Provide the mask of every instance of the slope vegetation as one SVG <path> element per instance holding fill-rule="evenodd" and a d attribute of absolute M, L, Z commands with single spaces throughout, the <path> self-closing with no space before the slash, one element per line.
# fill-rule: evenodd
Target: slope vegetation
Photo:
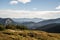
<path fill-rule="evenodd" d="M 33 30 L 18 30 L 6 29 L 7 30 L 0 31 L 0 40 L 60 40 L 60 34 L 58 33 L 48 33 L 43 31 Z"/>

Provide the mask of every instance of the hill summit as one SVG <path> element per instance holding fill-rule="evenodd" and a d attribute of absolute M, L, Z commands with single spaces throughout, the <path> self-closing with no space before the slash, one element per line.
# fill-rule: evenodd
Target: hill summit
<path fill-rule="evenodd" d="M 11 18 L 0 18 L 0 24 L 6 25 L 11 24 L 15 23 L 14 22 Z"/>

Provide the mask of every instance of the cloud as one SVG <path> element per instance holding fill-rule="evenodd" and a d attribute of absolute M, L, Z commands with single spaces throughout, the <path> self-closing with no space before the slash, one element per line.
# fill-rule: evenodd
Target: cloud
<path fill-rule="evenodd" d="M 25 4 L 32 1 L 30 0 L 17 0 L 20 2 L 24 4 Z"/>
<path fill-rule="evenodd" d="M 60 9 L 60 5 L 56 7 L 56 9 Z"/>
<path fill-rule="evenodd" d="M 60 18 L 60 11 L 32 11 L 20 10 L 0 10 L 0 17 L 7 18 L 38 18 L 51 19 L 56 18 Z"/>
<path fill-rule="evenodd" d="M 10 3 L 11 5 L 15 5 L 19 3 L 17 2 L 20 2 L 24 4 L 31 2 L 31 0 L 14 0 L 10 1 Z"/>
<path fill-rule="evenodd" d="M 11 6 L 12 5 L 14 5 L 18 4 L 18 1 L 12 0 L 14 1 L 10 1 Z"/>

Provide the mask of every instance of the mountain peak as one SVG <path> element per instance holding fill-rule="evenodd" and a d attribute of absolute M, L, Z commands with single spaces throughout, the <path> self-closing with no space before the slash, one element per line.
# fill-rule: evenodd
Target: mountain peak
<path fill-rule="evenodd" d="M 14 22 L 11 18 L 0 18 L 0 24 L 1 24 L 5 25 L 10 24 Z"/>

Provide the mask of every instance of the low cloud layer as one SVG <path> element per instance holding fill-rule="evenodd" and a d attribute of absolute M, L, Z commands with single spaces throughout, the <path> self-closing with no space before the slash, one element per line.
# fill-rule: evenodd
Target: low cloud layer
<path fill-rule="evenodd" d="M 7 18 L 38 18 L 51 19 L 56 18 L 60 18 L 60 11 L 30 11 L 18 10 L 0 10 L 0 17 Z"/>

